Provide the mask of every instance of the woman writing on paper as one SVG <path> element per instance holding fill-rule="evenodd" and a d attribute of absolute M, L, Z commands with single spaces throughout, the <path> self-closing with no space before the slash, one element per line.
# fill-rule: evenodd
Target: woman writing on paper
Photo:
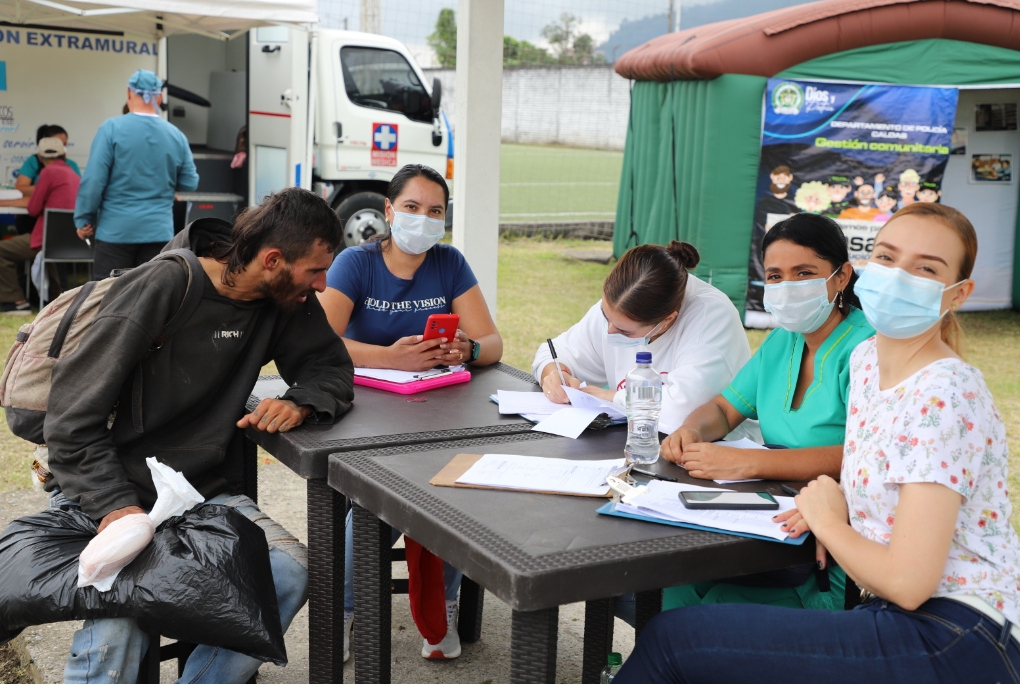
<path fill-rule="evenodd" d="M 412 163 L 399 170 L 391 180 L 384 205 L 390 232 L 361 246 L 345 249 L 338 255 L 327 274 L 327 290 L 318 295 L 332 327 L 343 338 L 356 367 L 424 371 L 439 365 L 469 364 L 488 365 L 501 360 L 503 343 L 469 264 L 455 247 L 442 243 L 449 192 L 445 179 L 430 167 Z M 422 340 L 429 315 L 450 313 L 460 315 L 460 328 L 452 339 Z"/>
<path fill-rule="evenodd" d="M 865 603 L 850 612 L 796 611 L 774 606 L 699 606 L 661 613 L 649 624 L 615 682 L 741 682 L 780 672 L 800 682 L 1017 682 L 1020 664 L 1020 541 L 1011 523 L 1012 508 L 1008 493 L 1008 449 L 1005 427 L 981 373 L 960 358 L 961 331 L 953 313 L 971 295 L 978 239 L 970 222 L 960 212 L 940 204 L 916 203 L 898 211 L 877 235 L 872 256 L 856 287 L 865 315 L 878 334 L 856 347 L 850 359 L 849 413 L 840 482 L 821 475 L 796 497 L 797 510 L 779 516 L 795 536 L 810 530 L 816 537 L 819 564 L 828 564 L 829 554 L 868 594 Z"/>
<path fill-rule="evenodd" d="M 842 459 L 842 443 L 846 428 L 850 354 L 856 346 L 875 332 L 867 322 L 854 293 L 855 276 L 841 228 L 831 219 L 812 214 L 797 214 L 775 225 L 765 236 L 762 247 L 765 282 L 764 305 L 781 327 L 771 331 L 752 358 L 720 394 L 690 414 L 680 427 L 662 442 L 661 456 L 684 467 L 696 478 L 735 480 L 754 478 L 801 481 L 824 475 L 838 476 Z M 845 577 L 840 568 L 830 572 L 831 591 L 820 591 L 811 565 L 724 582 L 703 582 L 665 589 L 663 607 L 667 609 L 695 604 L 751 602 L 802 608 L 843 609 Z M 765 443 L 789 449 L 739 449 L 712 444 L 748 420 L 758 420 Z"/>
<path fill-rule="evenodd" d="M 430 167 L 411 163 L 398 171 L 389 184 L 385 207 L 390 233 L 359 247 L 347 248 L 337 256 L 327 274 L 327 288 L 319 297 L 331 326 L 344 340 L 356 366 L 421 371 L 443 364 L 492 365 L 502 357 L 502 342 L 471 269 L 456 247 L 439 243 L 444 234 L 449 191 L 444 178 Z M 441 572 L 420 578 L 421 594 L 412 595 L 412 612 L 424 639 L 422 656 L 431 659 L 458 658 L 462 650 L 455 624 L 458 592 L 462 574 L 445 562 Z M 344 607 L 345 634 L 344 657 L 349 657 L 349 640 L 354 618 L 352 517 L 349 513 L 346 522 L 347 548 Z M 429 315 L 452 313 L 460 315 L 460 328 L 453 339 L 421 340 Z M 436 603 L 418 597 L 434 597 L 445 595 L 446 616 L 437 618 L 422 606 L 433 607 Z M 443 587 L 434 587 L 429 581 L 439 574 Z M 409 563 L 409 573 L 417 578 L 419 567 Z M 435 561 L 427 552 L 421 558 Z M 401 534 L 394 530 L 394 544 Z"/>
<path fill-rule="evenodd" d="M 750 350 L 737 310 L 723 293 L 689 273 L 701 259 L 694 245 L 673 240 L 668 246 L 648 245 L 637 246 L 623 255 L 605 281 L 602 299 L 593 305 L 581 321 L 553 340 L 565 382 L 576 389 L 585 380 L 583 391 L 623 407 L 625 403 L 624 379 L 635 364 L 635 353 L 644 349 L 653 353 L 652 367 L 666 375 L 659 425 L 661 431 L 676 430 L 689 413 L 721 391 L 750 357 Z M 549 399 L 560 404 L 569 402 L 547 344 L 539 345 L 531 370 Z M 754 422 L 738 427 L 733 436 L 761 440 Z"/>

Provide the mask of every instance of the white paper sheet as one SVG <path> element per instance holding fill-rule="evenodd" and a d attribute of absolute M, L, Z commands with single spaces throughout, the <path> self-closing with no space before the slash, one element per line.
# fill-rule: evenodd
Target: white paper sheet
<path fill-rule="evenodd" d="M 612 402 L 606 401 L 577 389 L 566 386 L 561 386 L 564 390 L 570 400 L 572 406 L 577 407 L 594 409 L 598 408 L 600 413 L 607 413 L 611 420 L 626 418 L 626 414 L 625 409 Z"/>
<path fill-rule="evenodd" d="M 288 384 L 282 379 L 269 379 L 267 380 L 261 380 L 257 381 L 251 393 L 261 400 L 268 398 L 276 398 L 286 393 L 289 388 Z"/>
<path fill-rule="evenodd" d="M 649 492 L 633 501 L 632 505 L 618 504 L 618 509 L 630 513 L 705 526 L 724 530 L 754 534 L 784 541 L 789 535 L 772 519 L 775 515 L 796 508 L 792 497 L 775 497 L 779 505 L 778 510 L 759 510 L 687 509 L 679 499 L 679 491 L 726 491 L 725 489 L 706 487 L 652 480 L 648 484 Z"/>
<path fill-rule="evenodd" d="M 458 479 L 457 483 L 582 495 L 607 495 L 610 491 L 605 479 L 624 466 L 625 459 L 609 460 L 573 460 L 502 454 L 485 454 Z"/>
<path fill-rule="evenodd" d="M 543 392 L 526 392 L 498 390 L 497 395 L 500 414 L 531 414 L 550 415 L 562 409 L 567 405 L 555 403 L 547 399 Z"/>
<path fill-rule="evenodd" d="M 563 408 L 546 417 L 533 427 L 533 430 L 554 434 L 574 439 L 578 438 L 581 434 L 601 412 L 599 408 L 593 409 L 570 406 Z"/>

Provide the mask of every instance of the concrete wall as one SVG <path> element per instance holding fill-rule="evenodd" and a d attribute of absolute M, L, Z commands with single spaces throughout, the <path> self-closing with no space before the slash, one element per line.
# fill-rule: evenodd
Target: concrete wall
<path fill-rule="evenodd" d="M 528 144 L 559 144 L 575 147 L 620 150 L 624 149 L 630 104 L 630 82 L 615 73 L 610 65 L 597 67 L 549 67 L 505 68 L 503 73 L 502 138 L 504 142 Z M 427 79 L 439 78 L 443 88 L 443 108 L 452 126 L 456 128 L 455 93 L 455 71 L 451 69 L 425 69 Z"/>

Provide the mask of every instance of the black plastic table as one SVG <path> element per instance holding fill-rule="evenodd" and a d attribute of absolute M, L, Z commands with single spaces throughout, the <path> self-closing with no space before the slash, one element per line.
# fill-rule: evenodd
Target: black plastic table
<path fill-rule="evenodd" d="M 351 452 L 330 456 L 329 484 L 354 501 L 354 575 L 357 627 L 353 643 L 356 682 L 389 682 L 390 671 L 390 528 L 396 526 L 512 607 L 511 682 L 555 682 L 558 605 L 586 601 L 582 681 L 595 683 L 612 645 L 613 597 L 638 592 L 638 630 L 661 608 L 661 588 L 678 584 L 746 575 L 813 561 L 814 545 L 795 546 L 595 514 L 601 499 L 433 486 L 428 483 L 457 453 L 504 453 L 577 459 L 622 458 L 626 432 L 623 426 L 597 432 L 589 431 L 576 440 L 535 433 Z M 673 464 L 660 460 L 653 468 L 687 482 L 699 483 Z M 778 482 L 730 485 L 736 490 L 769 490 L 781 495 Z"/>
<path fill-rule="evenodd" d="M 459 439 L 512 435 L 531 431 L 532 425 L 516 415 L 499 415 L 497 405 L 488 400 L 497 390 L 540 391 L 531 374 L 501 363 L 489 367 L 471 368 L 472 380 L 468 383 L 442 387 L 412 397 L 356 385 L 353 408 L 333 425 L 305 425 L 284 434 L 270 434 L 247 428 L 244 433 L 246 495 L 256 497 L 255 447 L 256 443 L 307 481 L 307 506 L 309 562 L 309 678 L 312 683 L 334 683 L 343 681 L 343 624 L 342 617 L 344 524 L 347 508 L 346 499 L 326 483 L 328 454 L 377 447 L 415 445 Z M 482 591 L 467 578 L 462 588 L 462 633 L 469 640 L 478 633 Z M 246 403 L 251 412 L 263 398 L 253 394 Z M 258 389 L 270 381 L 281 381 L 278 376 L 261 377 Z"/>

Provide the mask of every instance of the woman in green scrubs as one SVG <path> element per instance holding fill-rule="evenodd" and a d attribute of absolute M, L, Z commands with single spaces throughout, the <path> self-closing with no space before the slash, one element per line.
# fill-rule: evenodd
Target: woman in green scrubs
<path fill-rule="evenodd" d="M 806 481 L 823 474 L 839 478 L 846 427 L 850 353 L 858 343 L 874 335 L 853 293 L 854 274 L 842 230 L 833 220 L 817 215 L 797 214 L 777 224 L 766 234 L 762 246 L 765 275 L 765 307 L 781 327 L 772 331 L 723 393 L 693 412 L 680 428 L 662 442 L 661 456 L 686 468 L 690 476 L 708 479 L 757 479 Z M 830 573 L 831 591 L 821 592 L 810 566 L 773 573 L 759 574 L 723 582 L 703 582 L 665 589 L 663 609 L 699 604 L 756 603 L 802 608 L 843 609 L 846 576 L 835 566 Z M 756 450 L 731 448 L 714 444 L 747 419 L 758 420 L 765 445 L 778 449 Z"/>

